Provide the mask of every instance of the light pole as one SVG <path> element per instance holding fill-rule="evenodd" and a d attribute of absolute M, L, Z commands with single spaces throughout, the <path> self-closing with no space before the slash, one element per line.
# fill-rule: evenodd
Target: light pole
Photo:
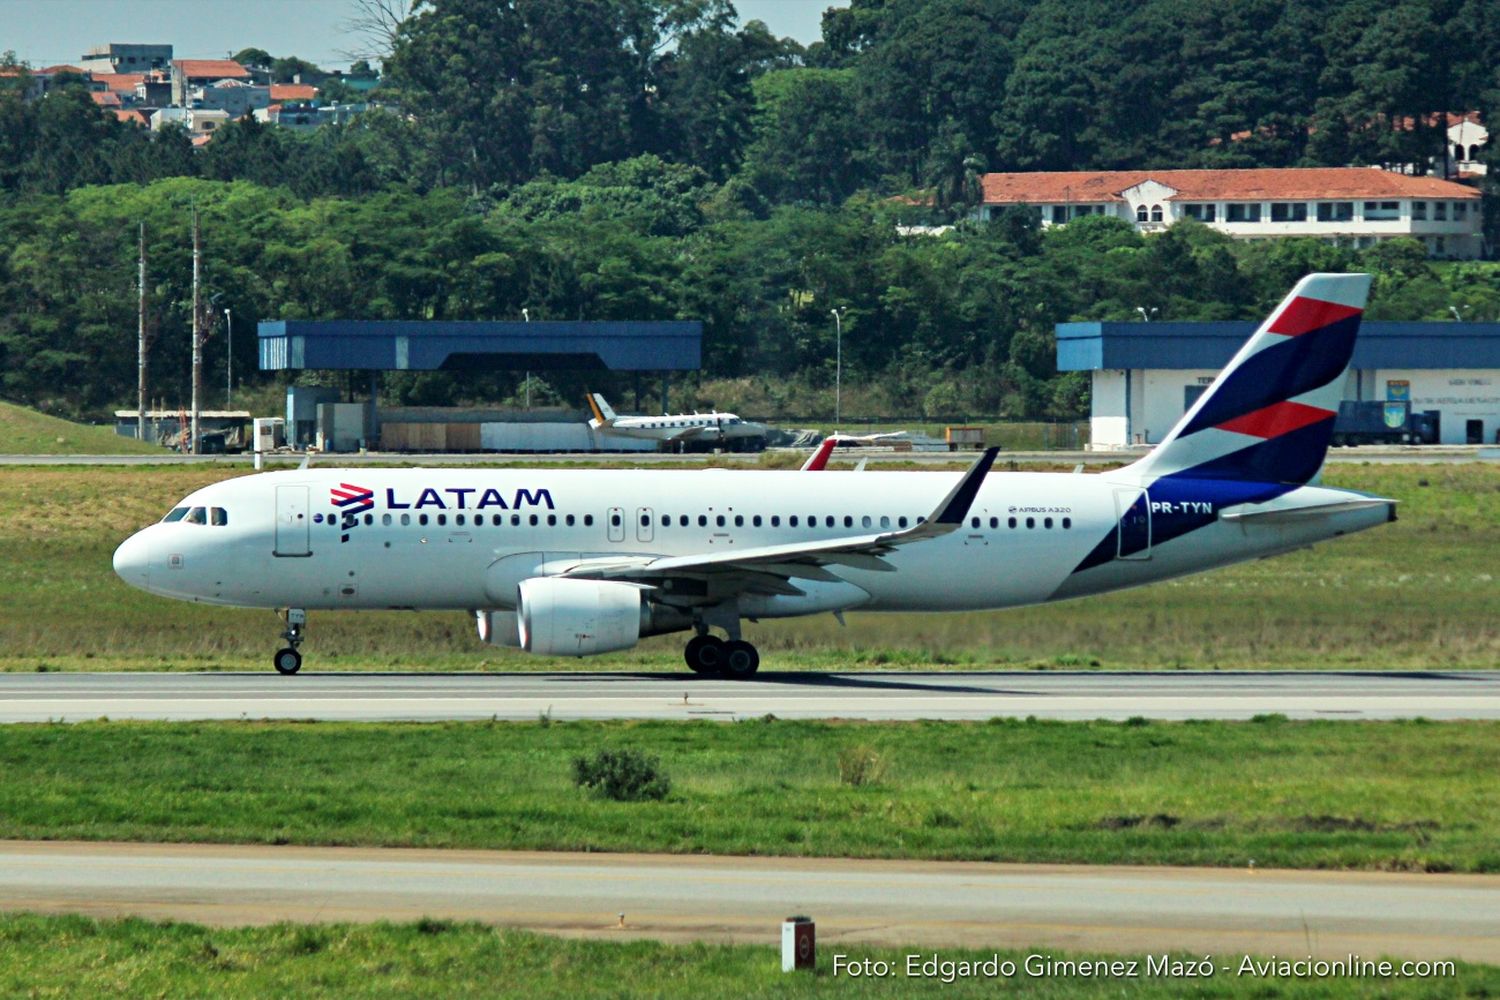
<path fill-rule="evenodd" d="M 1453 316 L 1455 321 L 1463 323 L 1464 315 L 1471 307 L 1466 305 L 1462 308 L 1462 312 L 1457 306 L 1449 305 L 1449 311 Z"/>
<path fill-rule="evenodd" d="M 529 412 L 531 405 L 531 395 L 530 374 L 528 369 L 525 374 L 525 387 L 524 391 L 525 395 L 525 409 Z M 522 307 L 523 322 L 530 323 L 529 309 Z"/>
<path fill-rule="evenodd" d="M 232 312 L 231 308 L 225 308 L 224 313 L 226 320 L 226 409 L 231 408 L 232 402 Z"/>
<path fill-rule="evenodd" d="M 836 321 L 836 383 L 835 430 L 840 429 L 841 419 L 841 378 L 842 356 L 841 346 L 842 324 L 842 316 L 847 312 L 847 307 L 831 309 L 830 313 Z"/>
<path fill-rule="evenodd" d="M 1144 322 L 1150 322 L 1154 316 L 1159 313 L 1159 307 L 1150 307 L 1149 312 L 1146 307 L 1140 306 L 1136 306 L 1136 311 L 1140 313 Z"/>

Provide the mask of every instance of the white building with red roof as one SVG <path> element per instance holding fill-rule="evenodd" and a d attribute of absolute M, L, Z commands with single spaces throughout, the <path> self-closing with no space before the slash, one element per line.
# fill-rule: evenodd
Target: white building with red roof
<path fill-rule="evenodd" d="M 172 104 L 180 106 L 187 105 L 192 88 L 205 85 L 210 85 L 223 80 L 236 80 L 248 83 L 252 82 L 252 73 L 234 60 L 222 59 L 209 60 L 177 59 L 171 62 L 172 72 Z"/>
<path fill-rule="evenodd" d="M 1131 221 L 1142 232 L 1158 231 L 1189 217 L 1237 238 L 1312 237 L 1364 249 L 1383 239 L 1409 236 L 1425 243 L 1431 256 L 1449 258 L 1477 258 L 1483 250 L 1479 192 L 1465 185 L 1432 177 L 1406 175 L 1370 168 L 1318 168 L 991 173 L 983 176 L 979 218 L 990 218 L 1013 206 L 1034 210 L 1045 227 L 1090 215 L 1107 215 Z"/>

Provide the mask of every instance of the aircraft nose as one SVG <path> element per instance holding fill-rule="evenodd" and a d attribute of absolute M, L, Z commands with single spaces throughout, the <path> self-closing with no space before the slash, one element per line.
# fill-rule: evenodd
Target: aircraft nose
<path fill-rule="evenodd" d="M 117 575 L 127 584 L 142 589 L 147 589 L 149 566 L 149 544 L 142 531 L 130 536 L 116 550 L 113 557 L 113 568 Z"/>

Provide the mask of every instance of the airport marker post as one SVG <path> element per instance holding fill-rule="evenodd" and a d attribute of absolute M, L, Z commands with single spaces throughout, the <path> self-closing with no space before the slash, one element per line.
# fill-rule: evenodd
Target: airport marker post
<path fill-rule="evenodd" d="M 793 916 L 785 919 L 782 926 L 782 972 L 789 972 L 795 969 L 815 970 L 815 922 L 808 916 Z"/>

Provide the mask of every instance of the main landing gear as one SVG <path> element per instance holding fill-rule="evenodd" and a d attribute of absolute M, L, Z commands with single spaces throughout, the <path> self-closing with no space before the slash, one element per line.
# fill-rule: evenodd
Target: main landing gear
<path fill-rule="evenodd" d="M 288 646 L 277 651 L 273 658 L 273 665 L 278 673 L 284 675 L 294 675 L 301 669 L 302 657 L 297 647 L 303 642 L 306 622 L 306 612 L 302 609 L 287 609 L 285 616 L 286 629 L 280 634 L 288 642 Z"/>
<path fill-rule="evenodd" d="M 744 679 L 753 676 L 759 667 L 760 658 L 755 646 L 747 641 L 737 638 L 723 640 L 704 631 L 689 641 L 684 652 L 685 663 L 696 673 L 702 675 L 721 675 L 736 679 Z"/>

